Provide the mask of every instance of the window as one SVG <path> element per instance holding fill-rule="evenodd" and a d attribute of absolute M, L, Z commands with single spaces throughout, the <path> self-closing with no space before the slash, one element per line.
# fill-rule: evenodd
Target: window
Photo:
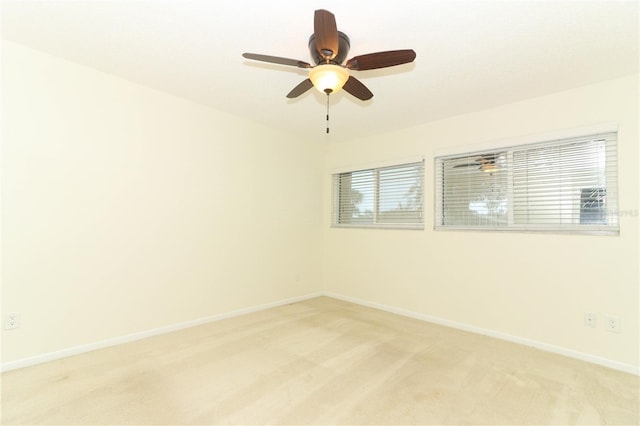
<path fill-rule="evenodd" d="M 600 233 L 605 234 L 618 234 L 617 199 L 617 166 L 616 133 L 606 133 L 577 138 L 566 139 L 452 156 L 436 157 L 436 229 L 470 229 Z"/>
<path fill-rule="evenodd" d="M 333 203 L 332 226 L 357 227 L 374 227 L 420 229 L 424 229 L 423 205 L 424 161 L 419 162 L 333 174 Z"/>

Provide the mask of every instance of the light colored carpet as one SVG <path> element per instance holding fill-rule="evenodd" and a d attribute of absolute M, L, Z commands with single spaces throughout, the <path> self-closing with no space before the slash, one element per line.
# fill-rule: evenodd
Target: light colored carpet
<path fill-rule="evenodd" d="M 637 425 L 639 421 L 639 377 L 514 344 L 439 326 L 332 299 L 322 297 L 2 374 L 2 424 L 422 424 L 590 424 Z"/>

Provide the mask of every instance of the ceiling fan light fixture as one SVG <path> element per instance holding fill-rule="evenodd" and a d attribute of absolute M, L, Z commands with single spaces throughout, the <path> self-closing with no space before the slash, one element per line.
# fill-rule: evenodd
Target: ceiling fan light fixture
<path fill-rule="evenodd" d="M 349 70 L 358 71 L 363 71 L 391 67 L 412 62 L 416 59 L 416 53 L 410 49 L 375 52 L 356 56 L 346 61 L 350 47 L 350 41 L 347 35 L 337 30 L 335 16 L 330 12 L 324 9 L 319 9 L 314 11 L 314 31 L 309 39 L 308 46 L 312 59 L 313 64 L 299 60 L 282 57 L 251 53 L 242 53 L 243 58 L 270 63 L 297 67 L 309 70 L 309 77 L 293 88 L 285 97 L 291 99 L 296 98 L 305 93 L 313 87 L 323 94 L 335 93 L 344 88 L 347 93 L 362 101 L 368 101 L 373 97 L 373 93 L 361 82 L 353 76 L 349 76 Z"/>
<path fill-rule="evenodd" d="M 342 88 L 349 78 L 349 74 L 347 69 L 341 66 L 332 64 L 322 64 L 312 68 L 309 72 L 309 78 L 312 82 L 315 88 L 322 93 L 328 94 L 329 93 L 334 93 L 338 91 Z"/>
<path fill-rule="evenodd" d="M 500 169 L 499 168 L 496 164 L 492 163 L 484 163 L 480 168 L 481 172 L 492 173 L 496 172 Z"/>

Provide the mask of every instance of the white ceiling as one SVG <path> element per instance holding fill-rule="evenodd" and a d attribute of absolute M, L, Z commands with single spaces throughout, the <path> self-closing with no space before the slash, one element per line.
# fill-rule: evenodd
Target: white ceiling
<path fill-rule="evenodd" d="M 194 0 L 2 1 L 2 32 L 3 38 L 225 111 L 295 133 L 308 140 L 343 140 L 383 132 L 639 72 L 638 1 L 531 1 L 319 0 Z M 352 49 L 347 57 L 379 51 L 412 48 L 418 53 L 415 63 L 379 70 L 352 72 L 375 94 L 373 99 L 364 103 L 343 92 L 331 95 L 331 135 L 324 134 L 326 96 L 313 90 L 292 101 L 284 96 L 306 76 L 306 70 L 245 60 L 241 55 L 244 51 L 311 61 L 306 43 L 313 30 L 313 11 L 321 7 L 335 13 L 338 29 L 350 36 Z"/>

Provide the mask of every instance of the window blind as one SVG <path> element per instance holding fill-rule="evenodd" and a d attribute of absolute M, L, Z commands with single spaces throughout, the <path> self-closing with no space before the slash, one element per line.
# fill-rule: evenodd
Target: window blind
<path fill-rule="evenodd" d="M 469 229 L 580 232 L 615 234 L 619 232 L 617 209 L 618 198 L 617 187 L 617 134 L 614 132 L 504 148 L 499 150 L 468 153 L 463 155 L 440 157 L 436 158 L 436 229 Z"/>
<path fill-rule="evenodd" d="M 333 174 L 333 203 L 332 226 L 359 227 L 374 227 L 424 229 L 423 212 L 424 161 L 419 162 Z"/>

